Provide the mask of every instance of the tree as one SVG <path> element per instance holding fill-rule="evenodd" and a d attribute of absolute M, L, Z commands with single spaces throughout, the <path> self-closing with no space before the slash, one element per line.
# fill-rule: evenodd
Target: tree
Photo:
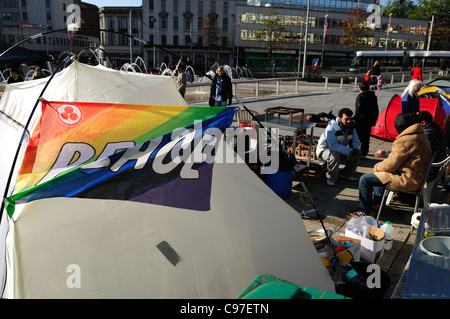
<path fill-rule="evenodd" d="M 409 0 L 405 1 L 401 3 L 397 0 L 389 0 L 387 4 L 383 7 L 382 14 L 382 15 L 387 16 L 391 15 L 392 13 L 392 17 L 398 17 L 403 18 L 408 17 L 412 14 L 414 13 L 417 8 L 413 1 Z"/>
<path fill-rule="evenodd" d="M 223 40 L 227 38 L 226 36 L 222 34 L 221 30 L 217 24 L 214 15 L 210 15 L 205 19 L 203 19 L 197 35 L 197 39 L 201 42 L 205 41 L 209 49 L 209 64 L 212 64 L 210 56 L 211 52 L 211 48 L 220 47 Z"/>
<path fill-rule="evenodd" d="M 365 12 L 362 8 L 358 7 L 354 8 L 350 8 L 346 16 L 342 21 L 344 25 L 338 28 L 343 32 L 343 36 L 341 38 L 341 43 L 346 47 L 370 47 L 372 41 L 366 41 L 367 39 L 373 37 L 371 30 L 367 25 L 367 19 L 369 14 Z"/>
<path fill-rule="evenodd" d="M 282 22 L 283 22 L 277 12 L 270 8 L 267 14 L 263 14 L 261 23 L 262 27 L 255 30 L 256 37 L 262 41 L 261 45 L 263 49 L 267 49 L 269 58 L 271 57 L 274 50 L 279 49 L 284 49 L 287 41 L 284 36 L 287 32 Z"/>

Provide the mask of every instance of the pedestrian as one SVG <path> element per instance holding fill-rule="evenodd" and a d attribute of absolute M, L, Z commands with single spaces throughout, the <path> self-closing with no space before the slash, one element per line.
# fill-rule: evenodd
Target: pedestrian
<path fill-rule="evenodd" d="M 186 60 L 186 72 L 187 80 L 192 83 L 193 81 L 194 83 L 194 76 L 192 66 L 192 62 L 190 58 L 191 57 L 187 57 Z"/>
<path fill-rule="evenodd" d="M 325 130 L 320 137 L 318 143 L 316 152 L 319 159 L 325 161 L 327 166 L 326 181 L 329 186 L 334 186 L 339 177 L 352 181 L 359 180 L 354 176 L 361 153 L 359 149 L 360 143 L 353 119 L 353 111 L 348 108 L 343 108 L 338 113 L 338 117 L 330 121 Z M 339 174 L 339 164 L 346 164 L 340 176 Z"/>
<path fill-rule="evenodd" d="M 431 147 L 416 114 L 407 114 L 399 113 L 395 120 L 395 128 L 399 134 L 393 143 L 390 155 L 382 161 L 375 165 L 373 173 L 367 173 L 362 176 L 359 181 L 359 207 L 347 213 L 352 217 L 369 216 L 374 217 L 379 208 L 385 188 L 392 191 L 415 191 L 419 189 L 424 179 L 431 161 Z"/>
<path fill-rule="evenodd" d="M 371 71 L 371 80 L 372 80 L 370 84 L 374 86 L 372 88 L 373 90 L 377 89 L 377 82 L 378 76 L 380 76 L 381 75 L 380 64 L 379 60 L 376 60 L 373 65 Z"/>
<path fill-rule="evenodd" d="M 440 60 L 439 71 L 439 76 L 446 76 L 448 64 L 447 62 L 447 58 L 445 57 Z"/>
<path fill-rule="evenodd" d="M 371 91 L 368 82 L 363 82 L 359 84 L 359 88 L 360 92 L 356 99 L 355 106 L 355 113 L 354 118 L 356 126 L 356 130 L 360 141 L 361 157 L 363 159 L 365 159 L 367 155 L 369 150 L 370 136 L 372 127 L 376 124 L 378 118 L 379 112 L 378 101 L 374 91 Z"/>
<path fill-rule="evenodd" d="M 24 81 L 23 77 L 19 74 L 17 68 L 13 67 L 9 69 L 10 75 L 7 80 L 7 83 L 10 84 L 22 82 Z"/>
<path fill-rule="evenodd" d="M 405 89 L 401 96 L 401 109 L 402 113 L 416 113 L 420 111 L 420 100 L 418 94 L 423 85 L 423 84 L 420 80 L 414 79 L 415 80 L 411 80 L 407 87 Z"/>
<path fill-rule="evenodd" d="M 377 81 L 377 89 L 378 91 L 381 90 L 382 87 L 385 83 L 384 78 L 383 80 L 381 73 L 379 76 L 378 74 Z"/>
<path fill-rule="evenodd" d="M 223 66 L 220 66 L 216 69 L 216 73 L 212 82 L 210 89 L 209 106 L 227 106 L 228 101 L 228 106 L 231 105 L 233 96 L 232 91 L 232 87 L 231 78 L 226 74 Z"/>
<path fill-rule="evenodd" d="M 411 69 L 411 73 L 412 77 L 411 80 L 415 80 L 416 79 L 422 82 L 423 82 L 423 77 L 422 79 L 423 72 L 420 66 L 420 62 L 417 62 L 415 67 Z"/>
<path fill-rule="evenodd" d="M 182 64 L 178 64 L 177 67 L 177 84 L 176 86 L 178 90 L 184 99 L 187 83 L 187 79 L 186 74 L 184 70 L 184 66 Z"/>

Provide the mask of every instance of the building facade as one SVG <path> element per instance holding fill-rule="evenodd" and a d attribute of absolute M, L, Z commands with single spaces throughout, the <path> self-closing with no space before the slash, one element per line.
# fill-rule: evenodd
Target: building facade
<path fill-rule="evenodd" d="M 82 27 L 98 27 L 98 7 L 76 0 L 47 0 L 43 1 L 23 0 L 0 0 L 1 24 L 1 40 L 10 44 L 14 44 L 40 33 L 51 31 L 55 31 L 27 42 L 22 45 L 25 48 L 41 52 L 56 57 L 63 52 L 68 51 L 74 51 L 83 47 L 94 46 L 98 45 L 98 32 L 77 32 L 73 38 L 68 36 L 67 30 L 67 24 L 73 20 L 74 15 L 74 11 L 70 11 L 70 4 L 77 4 L 80 8 L 81 18 L 80 22 Z"/>

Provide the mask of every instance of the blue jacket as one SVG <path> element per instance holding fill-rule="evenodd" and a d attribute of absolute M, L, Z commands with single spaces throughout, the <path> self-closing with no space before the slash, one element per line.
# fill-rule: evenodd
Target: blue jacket
<path fill-rule="evenodd" d="M 353 149 L 360 149 L 360 141 L 353 123 L 350 134 L 346 134 L 338 124 L 339 118 L 330 121 L 325 130 L 322 134 L 318 142 L 317 149 L 317 153 L 321 153 L 325 149 L 329 149 L 331 150 L 347 156 L 351 155 Z"/>
<path fill-rule="evenodd" d="M 401 105 L 402 113 L 415 113 L 420 111 L 420 106 L 419 97 L 414 97 L 407 93 L 402 96 L 401 101 Z"/>

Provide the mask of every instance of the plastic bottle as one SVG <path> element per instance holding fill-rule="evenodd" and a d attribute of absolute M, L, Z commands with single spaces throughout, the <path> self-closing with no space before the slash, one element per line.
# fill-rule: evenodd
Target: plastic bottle
<path fill-rule="evenodd" d="M 385 242 L 384 249 L 387 251 L 391 249 L 392 248 L 393 240 L 393 234 L 394 230 L 393 227 L 389 221 L 385 221 L 387 222 L 383 225 L 381 227 L 385 234 Z"/>
<path fill-rule="evenodd" d="M 425 226 L 425 230 L 424 237 L 426 238 L 435 236 L 435 233 L 430 230 L 429 231 L 429 227 L 428 223 L 425 223 L 424 228 Z"/>

